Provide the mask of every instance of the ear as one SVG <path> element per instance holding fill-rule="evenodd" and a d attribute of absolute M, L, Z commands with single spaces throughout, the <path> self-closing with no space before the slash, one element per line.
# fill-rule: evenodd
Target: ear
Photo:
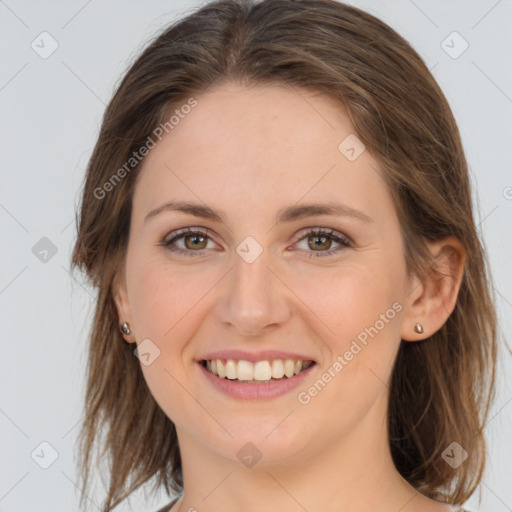
<path fill-rule="evenodd" d="M 427 244 L 433 257 L 431 266 L 426 278 L 421 280 L 416 276 L 410 280 L 405 303 L 401 336 L 404 341 L 418 341 L 430 337 L 443 326 L 453 311 L 455 307 L 464 271 L 464 265 L 466 258 L 466 252 L 461 242 L 456 237 L 449 237 Z M 423 326 L 423 333 L 417 333 L 414 328 L 418 322 Z"/>
<path fill-rule="evenodd" d="M 119 327 L 123 322 L 127 322 L 130 326 L 132 333 L 128 335 L 122 333 L 123 338 L 130 343 L 134 343 L 136 340 L 133 331 L 133 327 L 131 311 L 129 304 L 124 273 L 121 269 L 114 277 L 112 285 L 112 293 L 118 315 L 118 321 Z"/>

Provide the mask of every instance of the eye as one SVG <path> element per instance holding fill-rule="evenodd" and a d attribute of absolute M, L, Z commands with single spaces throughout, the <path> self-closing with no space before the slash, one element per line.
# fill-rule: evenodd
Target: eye
<path fill-rule="evenodd" d="M 167 237 L 159 244 L 165 247 L 172 252 L 188 256 L 192 256 L 192 253 L 196 253 L 202 254 L 206 247 L 207 242 L 210 238 L 208 231 L 201 228 L 186 228 L 173 233 L 171 238 Z M 184 248 L 177 247 L 174 245 L 176 241 L 183 241 L 184 245 Z"/>
<path fill-rule="evenodd" d="M 299 241 L 306 240 L 307 247 L 313 250 L 311 251 L 306 251 L 306 257 L 326 257 L 339 252 L 349 247 L 352 247 L 352 243 L 350 239 L 344 235 L 338 233 L 331 229 L 314 228 L 308 230 L 305 234 Z M 332 243 L 333 241 L 338 244 L 337 248 L 331 250 Z"/>
<path fill-rule="evenodd" d="M 314 228 L 308 230 L 298 241 L 307 240 L 307 247 L 313 251 L 302 251 L 307 253 L 307 257 L 325 257 L 339 252 L 348 247 L 352 247 L 352 241 L 347 237 L 330 229 Z M 161 245 L 171 252 L 192 257 L 193 253 L 202 255 L 206 249 L 207 243 L 211 238 L 208 231 L 203 228 L 197 228 L 185 228 L 173 233 L 162 240 Z M 339 245 L 334 249 L 330 248 L 333 242 Z M 178 247 L 176 242 L 183 242 L 184 247 Z"/>

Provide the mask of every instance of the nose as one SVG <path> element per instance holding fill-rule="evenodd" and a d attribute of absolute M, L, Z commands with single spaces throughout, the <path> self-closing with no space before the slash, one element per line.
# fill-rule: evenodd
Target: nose
<path fill-rule="evenodd" d="M 282 281 L 270 267 L 270 260 L 266 250 L 251 264 L 240 257 L 235 257 L 234 268 L 226 277 L 225 287 L 216 306 L 216 312 L 217 320 L 224 326 L 232 330 L 232 334 L 236 334 L 248 336 L 260 336 L 278 328 L 289 320 L 290 314 L 289 291 Z"/>

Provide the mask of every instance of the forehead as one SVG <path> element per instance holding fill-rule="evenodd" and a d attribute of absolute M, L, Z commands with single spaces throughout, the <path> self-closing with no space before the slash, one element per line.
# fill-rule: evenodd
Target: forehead
<path fill-rule="evenodd" d="M 342 105 L 330 97 L 312 90 L 278 85 L 264 85 L 248 88 L 242 85 L 226 84 L 194 97 L 197 104 L 192 108 L 183 109 L 178 121 L 145 158 L 135 192 L 134 207 L 141 214 L 157 204 L 172 199 L 202 200 L 225 208 L 226 202 L 242 201 L 246 215 L 268 208 L 271 204 L 294 203 L 306 196 L 308 200 L 325 199 L 344 202 L 357 208 L 371 207 L 371 194 L 386 194 L 385 185 L 380 175 L 378 163 L 365 151 L 352 162 L 340 149 L 340 144 L 350 136 L 354 138 L 354 130 Z"/>
<path fill-rule="evenodd" d="M 197 104 L 172 131 L 175 144 L 184 144 L 189 149 L 199 144 L 203 147 L 208 147 L 215 151 L 223 150 L 225 153 L 231 150 L 245 153 L 249 157 L 261 157 L 270 151 L 274 151 L 284 158 L 291 149 L 300 150 L 304 155 L 308 148 L 312 149 L 323 140 L 324 149 L 331 145 L 332 152 L 337 153 L 337 140 L 344 130 L 348 133 L 353 130 L 344 111 L 344 107 L 332 98 L 320 92 L 283 85 L 260 85 L 249 88 L 241 85 L 229 83 L 217 87 L 196 97 Z M 266 143 L 265 148 L 260 145 Z"/>

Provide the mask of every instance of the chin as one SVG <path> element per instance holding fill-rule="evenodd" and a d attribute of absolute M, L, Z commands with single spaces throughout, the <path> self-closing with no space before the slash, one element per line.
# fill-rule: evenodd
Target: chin
<path fill-rule="evenodd" d="M 241 424 L 225 423 L 224 425 L 233 437 L 222 436 L 213 443 L 209 443 L 209 446 L 215 446 L 216 450 L 224 457 L 238 461 L 245 465 L 244 458 L 258 459 L 258 467 L 265 465 L 271 466 L 289 464 L 302 458 L 308 449 L 309 439 L 305 434 L 294 428 L 285 428 L 283 420 L 286 415 L 282 415 L 278 418 L 254 419 L 254 423 L 248 422 L 246 418 Z"/>

